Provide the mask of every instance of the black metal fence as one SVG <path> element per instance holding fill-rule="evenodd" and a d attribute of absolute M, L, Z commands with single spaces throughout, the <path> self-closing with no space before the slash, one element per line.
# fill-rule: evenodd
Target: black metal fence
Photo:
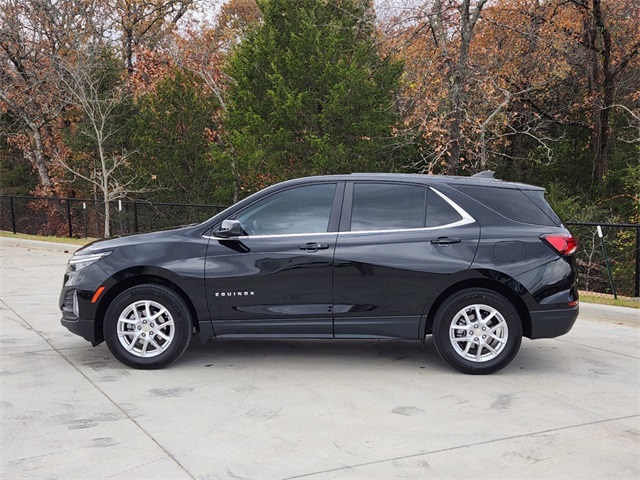
<path fill-rule="evenodd" d="M 105 213 L 104 202 L 92 199 L 82 199 L 0 195 L 0 229 L 25 234 L 62 236 L 80 238 L 100 238 L 104 236 L 104 217 Z M 110 236 L 126 235 L 176 227 L 187 224 L 201 222 L 220 212 L 227 207 L 216 205 L 157 203 L 119 200 L 110 202 Z"/>
<path fill-rule="evenodd" d="M 621 296 L 640 297 L 640 224 L 587 223 L 565 222 L 579 241 L 577 264 L 579 272 L 578 288 L 597 294 L 607 295 L 615 293 Z M 98 200 L 0 195 L 0 230 L 39 235 L 51 235 L 81 238 L 101 238 L 104 233 L 104 203 Z M 227 207 L 216 205 L 204 205 L 143 202 L 145 201 L 111 201 L 110 208 L 111 213 L 110 230 L 112 236 L 130 234 L 170 228 L 203 221 Z M 609 269 L 603 248 L 603 243 L 607 253 Z M 598 234 L 598 225 L 602 233 L 602 242 Z"/>

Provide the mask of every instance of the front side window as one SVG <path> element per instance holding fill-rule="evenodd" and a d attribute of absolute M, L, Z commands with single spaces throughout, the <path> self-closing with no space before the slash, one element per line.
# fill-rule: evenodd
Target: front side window
<path fill-rule="evenodd" d="M 425 226 L 426 188 L 421 186 L 389 184 L 358 183 L 354 185 L 351 221 L 351 231 L 362 231 L 421 228 Z"/>
<path fill-rule="evenodd" d="M 336 183 L 301 186 L 289 189 L 274 194 L 251 205 L 239 213 L 236 217 L 240 222 L 246 235 L 268 235 L 318 233 L 327 232 L 336 188 Z"/>

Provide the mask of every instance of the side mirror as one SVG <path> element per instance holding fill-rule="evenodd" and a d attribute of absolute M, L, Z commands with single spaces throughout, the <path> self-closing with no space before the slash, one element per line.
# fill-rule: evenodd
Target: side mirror
<path fill-rule="evenodd" d="M 227 238 L 239 236 L 243 236 L 243 230 L 241 224 L 238 220 L 232 219 L 225 219 L 222 223 L 219 229 L 213 232 L 214 236 L 222 238 Z"/>

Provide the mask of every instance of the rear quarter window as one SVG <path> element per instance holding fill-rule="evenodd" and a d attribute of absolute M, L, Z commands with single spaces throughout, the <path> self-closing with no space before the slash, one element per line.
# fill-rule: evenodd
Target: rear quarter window
<path fill-rule="evenodd" d="M 455 188 L 466 194 L 503 216 L 512 220 L 530 224 L 554 226 L 560 226 L 561 222 L 544 198 L 544 192 L 540 190 L 525 191 L 500 187 L 469 186 L 465 185 L 456 185 Z"/>

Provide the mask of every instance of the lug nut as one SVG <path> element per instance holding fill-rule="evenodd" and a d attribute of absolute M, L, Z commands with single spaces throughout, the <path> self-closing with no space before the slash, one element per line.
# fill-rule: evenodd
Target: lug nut
<path fill-rule="evenodd" d="M 154 323 L 152 323 L 151 322 L 150 327 L 154 328 L 152 327 L 155 327 Z"/>
<path fill-rule="evenodd" d="M 486 339 L 487 336 L 486 335 L 482 335 L 482 338 L 485 339 Z"/>
<path fill-rule="evenodd" d="M 145 324 L 148 322 L 145 320 L 143 320 L 142 323 Z"/>
<path fill-rule="evenodd" d="M 139 326 L 138 325 L 137 330 L 141 330 L 141 326 Z"/>
<path fill-rule="evenodd" d="M 142 333 L 141 336 L 144 337 L 147 335 L 144 333 Z"/>
<path fill-rule="evenodd" d="M 476 341 L 479 341 L 479 339 L 480 338 L 476 337 L 475 336 L 474 341 L 478 342 Z"/>

